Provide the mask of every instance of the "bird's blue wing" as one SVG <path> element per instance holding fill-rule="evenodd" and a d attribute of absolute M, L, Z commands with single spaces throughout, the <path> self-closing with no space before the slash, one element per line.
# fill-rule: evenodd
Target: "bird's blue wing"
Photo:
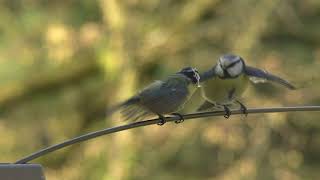
<path fill-rule="evenodd" d="M 188 91 L 186 85 L 179 79 L 171 78 L 171 79 L 164 82 L 162 82 L 161 86 L 156 87 L 149 91 L 145 91 L 142 96 L 142 103 L 148 107 L 153 107 L 150 109 L 157 109 L 157 110 L 165 112 L 166 111 L 171 111 L 168 109 L 175 109 L 175 107 L 180 105 L 183 100 L 187 97 L 188 93 Z"/>
<path fill-rule="evenodd" d="M 176 87 L 175 83 L 175 79 L 171 79 L 167 81 L 155 81 L 143 89 L 137 96 L 140 101 L 133 104 L 122 106 L 122 110 L 121 113 L 126 120 L 134 121 L 141 120 L 146 117 L 153 115 L 161 114 L 169 111 L 179 105 L 181 98 L 187 95 L 182 92 L 180 88 L 176 88 L 176 90 L 172 90 Z"/>
<path fill-rule="evenodd" d="M 294 90 L 292 89 L 296 89 L 294 86 L 287 81 L 277 76 L 260 69 L 248 66 L 246 66 L 245 70 L 245 74 L 252 77 L 249 79 L 255 83 L 264 82 L 265 82 L 265 80 L 277 83 L 287 87 L 288 88 Z"/>
<path fill-rule="evenodd" d="M 201 74 L 200 75 L 200 82 L 203 82 L 216 76 L 215 71 L 214 72 L 215 67 L 213 67 L 213 68 Z"/>

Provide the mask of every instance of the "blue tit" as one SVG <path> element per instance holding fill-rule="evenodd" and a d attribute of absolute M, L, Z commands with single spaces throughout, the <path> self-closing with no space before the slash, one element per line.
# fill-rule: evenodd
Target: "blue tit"
<path fill-rule="evenodd" d="M 132 97 L 116 106 L 107 112 L 107 115 L 119 109 L 121 110 L 121 114 L 124 116 L 125 120 L 131 120 L 136 121 L 151 115 L 157 115 L 162 122 L 158 124 L 162 126 L 165 122 L 164 114 L 171 114 L 179 116 L 181 119 L 175 122 L 178 123 L 183 121 L 183 117 L 176 112 L 183 108 L 185 103 L 189 100 L 191 96 L 199 86 L 200 78 L 198 71 L 195 68 L 187 67 L 180 71 L 167 77 L 165 80 L 157 80 L 150 84 L 138 93 Z"/>
<path fill-rule="evenodd" d="M 220 57 L 217 63 L 214 67 L 207 71 L 201 74 L 200 77 L 202 84 L 202 95 L 206 101 L 198 108 L 198 111 L 202 111 L 210 109 L 216 107 L 220 108 L 224 108 L 226 113 L 225 117 L 228 118 L 230 115 L 230 111 L 228 107 L 229 106 L 237 102 L 241 107 L 241 109 L 245 115 L 246 113 L 246 107 L 238 100 L 244 92 L 250 81 L 254 83 L 265 82 L 269 81 L 277 83 L 282 85 L 290 89 L 295 89 L 295 87 L 285 80 L 266 71 L 253 67 L 247 66 L 242 58 L 239 56 L 231 54 L 227 54 Z"/>

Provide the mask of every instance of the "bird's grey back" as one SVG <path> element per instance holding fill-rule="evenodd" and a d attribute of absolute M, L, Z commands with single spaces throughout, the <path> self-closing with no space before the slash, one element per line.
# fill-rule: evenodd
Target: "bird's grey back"
<path fill-rule="evenodd" d="M 172 75 L 166 80 L 161 83 L 154 86 L 150 86 L 151 88 L 146 89 L 140 93 L 141 101 L 141 105 L 143 106 L 154 113 L 159 114 L 165 114 L 173 112 L 181 108 L 188 97 L 189 92 L 188 91 L 188 84 L 190 83 L 183 75 L 177 74 L 173 74 L 175 75 Z"/>
<path fill-rule="evenodd" d="M 119 109 L 125 120 L 131 120 L 135 121 L 140 120 L 147 117 L 151 115 L 160 114 L 162 115 L 171 113 L 176 111 L 183 107 L 183 103 L 184 104 L 188 98 L 188 86 L 191 82 L 184 75 L 180 74 L 176 74 L 169 76 L 166 80 L 162 81 L 159 80 L 152 83 L 139 92 L 137 95 L 131 98 L 118 106 L 117 109 Z"/>

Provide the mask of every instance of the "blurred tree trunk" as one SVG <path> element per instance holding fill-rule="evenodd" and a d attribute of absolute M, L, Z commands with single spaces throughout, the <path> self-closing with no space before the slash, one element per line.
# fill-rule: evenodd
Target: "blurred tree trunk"
<path fill-rule="evenodd" d="M 101 0 L 101 6 L 103 13 L 105 25 L 109 30 L 109 41 L 105 56 L 101 61 L 106 73 L 106 78 L 110 78 L 111 75 L 114 84 L 110 91 L 114 91 L 110 100 L 114 100 L 117 104 L 119 100 L 123 100 L 129 96 L 132 91 L 133 93 L 135 86 L 136 76 L 129 57 L 126 52 L 125 46 L 126 20 L 126 9 L 122 6 L 120 1 L 114 0 Z M 113 146 L 111 147 L 105 147 L 110 151 L 109 156 L 105 163 L 110 165 L 105 175 L 106 179 L 126 179 L 132 165 L 128 161 L 135 150 L 132 146 L 134 142 L 133 136 L 131 131 L 125 131 L 127 132 L 114 134 L 111 138 Z M 107 121 L 111 121 L 111 117 L 107 117 Z M 119 121 L 119 117 L 113 120 Z M 120 122 L 114 122 L 117 124 Z"/>

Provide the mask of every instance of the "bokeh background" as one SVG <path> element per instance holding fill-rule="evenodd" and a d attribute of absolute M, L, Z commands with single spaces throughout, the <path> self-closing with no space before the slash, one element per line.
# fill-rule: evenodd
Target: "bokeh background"
<path fill-rule="evenodd" d="M 231 52 L 241 55 L 249 64 L 265 69 L 289 80 L 300 89 L 292 91 L 270 84 L 263 84 L 249 87 L 242 100 L 249 107 L 259 107 L 293 105 L 320 104 L 319 85 L 320 51 L 320 0 L 314 0 L 176 0 L 62 0 L 51 1 L 45 0 L 0 0 L 0 146 L 1 162 L 12 162 L 36 150 L 91 131 L 126 123 L 116 114 L 113 118 L 104 116 L 107 108 L 131 96 L 141 88 L 156 79 L 160 79 L 186 66 L 193 66 L 202 71 L 213 65 L 221 54 Z M 236 180 L 240 179 L 283 180 L 312 180 L 320 177 L 320 131 L 319 112 L 301 112 L 299 113 L 287 113 L 250 115 L 246 118 L 239 116 L 234 116 L 227 120 L 221 117 L 211 117 L 204 120 L 191 120 L 179 125 L 169 123 L 162 127 L 150 126 L 127 131 L 99 138 L 61 150 L 34 161 L 44 166 L 46 175 L 49 180 L 130 179 L 207 179 Z M 202 101 L 198 91 L 183 112 L 192 112 Z"/>

